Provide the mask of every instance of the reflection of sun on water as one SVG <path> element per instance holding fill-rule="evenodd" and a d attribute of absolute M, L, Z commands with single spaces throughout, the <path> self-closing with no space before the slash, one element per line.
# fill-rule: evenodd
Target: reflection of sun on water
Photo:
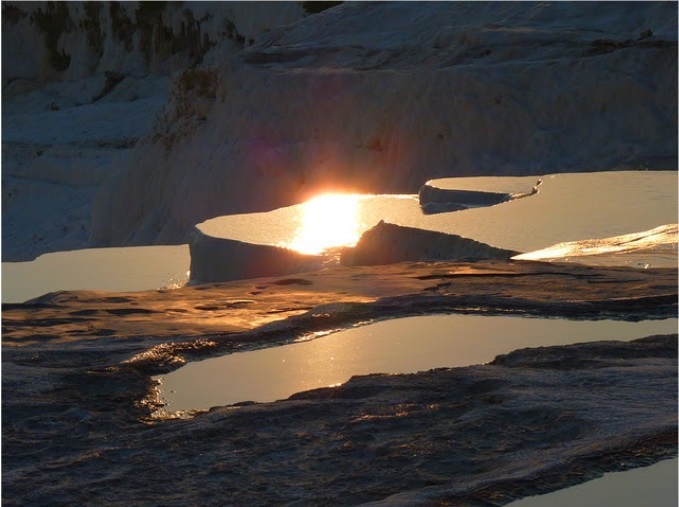
<path fill-rule="evenodd" d="M 285 246 L 305 254 L 319 254 L 328 249 L 343 246 L 355 246 L 360 236 L 358 218 L 358 203 L 362 196 L 354 194 L 325 194 L 312 199 L 302 205 L 302 214 L 299 226 L 292 241 Z"/>

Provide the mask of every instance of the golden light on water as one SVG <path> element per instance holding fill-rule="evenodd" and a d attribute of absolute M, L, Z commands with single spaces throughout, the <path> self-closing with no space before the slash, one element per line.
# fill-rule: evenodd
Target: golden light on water
<path fill-rule="evenodd" d="M 299 226 L 291 242 L 286 247 L 303 253 L 315 255 L 332 248 L 344 246 L 355 246 L 360 236 L 360 230 L 358 206 L 362 196 L 355 194 L 325 194 L 314 198 L 301 205 L 301 213 Z"/>

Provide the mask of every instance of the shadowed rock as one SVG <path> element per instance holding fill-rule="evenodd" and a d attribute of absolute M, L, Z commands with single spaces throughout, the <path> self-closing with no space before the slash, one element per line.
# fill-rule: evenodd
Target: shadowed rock
<path fill-rule="evenodd" d="M 343 265 L 371 265 L 388 264 L 406 261 L 464 260 L 479 259 L 491 259 L 508 260 L 518 252 L 498 248 L 460 236 L 396 225 L 382 222 L 364 233 L 355 248 L 348 248 L 343 251 L 341 261 Z"/>

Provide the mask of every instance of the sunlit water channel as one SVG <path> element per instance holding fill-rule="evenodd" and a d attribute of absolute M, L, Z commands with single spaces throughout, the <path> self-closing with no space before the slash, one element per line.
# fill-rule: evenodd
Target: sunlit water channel
<path fill-rule="evenodd" d="M 454 367 L 488 363 L 496 356 L 519 348 L 568 344 L 602 340 L 629 340 L 652 334 L 672 333 L 677 331 L 677 320 L 631 322 L 611 321 L 577 321 L 558 319 L 461 315 L 446 315 L 402 318 L 384 321 L 336 333 L 310 341 L 254 351 L 238 353 L 191 363 L 167 375 L 158 377 L 166 411 L 203 409 L 245 401 L 267 402 L 286 398 L 296 392 L 344 383 L 353 375 L 372 373 L 402 373 L 422 371 L 438 367 Z"/>

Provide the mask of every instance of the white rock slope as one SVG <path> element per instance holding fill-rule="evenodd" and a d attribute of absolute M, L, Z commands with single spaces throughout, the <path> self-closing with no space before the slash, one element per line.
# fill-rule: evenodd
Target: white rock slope
<path fill-rule="evenodd" d="M 569 3 L 359 2 L 340 6 L 264 34 L 236 56 L 185 72 L 176 80 L 162 118 L 136 150 L 126 170 L 106 182 L 94 206 L 91 240 L 98 245 L 184 242 L 193 225 L 213 216 L 273 208 L 297 202 L 323 188 L 414 193 L 427 178 L 462 175 L 530 174 L 637 167 L 676 168 L 677 138 L 677 5 L 673 3 Z"/>
<path fill-rule="evenodd" d="M 301 5 L 293 2 L 2 2 L 2 113 L 3 261 L 27 260 L 49 251 L 88 247 L 92 201 L 101 182 L 127 165 L 126 157 L 138 140 L 149 132 L 155 117 L 166 101 L 170 75 L 200 62 L 222 61 L 252 43 L 253 37 L 274 26 L 289 23 L 307 15 Z"/>

